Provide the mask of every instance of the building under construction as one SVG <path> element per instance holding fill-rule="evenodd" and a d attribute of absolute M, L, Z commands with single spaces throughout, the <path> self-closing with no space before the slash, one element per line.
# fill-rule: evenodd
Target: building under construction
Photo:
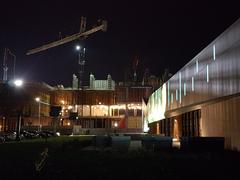
<path fill-rule="evenodd" d="M 108 132 L 113 132 L 115 128 L 120 132 L 142 132 L 142 98 L 146 98 L 152 93 L 152 86 L 132 85 L 125 85 L 116 83 L 112 80 L 110 75 L 106 76 L 106 80 L 96 80 L 92 73 L 89 78 L 90 82 L 90 86 L 85 86 L 81 90 L 73 88 L 64 88 L 62 85 L 53 87 L 44 83 L 28 83 L 24 84 L 24 91 L 25 95 L 23 99 L 17 103 L 16 107 L 20 107 L 22 111 L 22 116 L 21 125 L 22 129 L 42 129 L 52 129 L 53 125 L 53 117 L 50 116 L 50 111 L 51 107 L 62 107 L 57 118 L 57 129 L 64 133 L 70 133 L 83 134 L 87 132 L 91 134 L 104 134 Z M 16 113 L 4 111 L 3 107 L 7 104 L 15 105 L 15 104 L 7 101 L 11 101 L 11 94 L 4 95 L 4 83 L 2 83 L 1 92 L 0 94 L 7 97 L 6 102 L 2 102 L 0 106 L 0 131 L 16 130 L 17 124 L 17 117 Z M 35 101 L 36 97 L 40 98 L 40 102 Z M 9 107 L 9 109 L 14 109 L 14 107 Z"/>

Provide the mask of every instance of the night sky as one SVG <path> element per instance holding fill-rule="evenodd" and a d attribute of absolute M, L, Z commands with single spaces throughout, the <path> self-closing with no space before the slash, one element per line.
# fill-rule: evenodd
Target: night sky
<path fill-rule="evenodd" d="M 51 1 L 9 1 L 1 2 L 0 15 L 0 60 L 2 65 L 4 47 L 8 47 L 17 57 L 17 75 L 27 81 L 44 81 L 51 85 L 62 84 L 65 86 L 71 86 L 72 74 L 77 72 L 77 53 L 73 47 L 79 42 L 75 41 L 34 55 L 26 56 L 27 49 L 28 50 L 58 39 L 60 31 L 63 37 L 79 32 L 80 20 L 81 15 L 87 17 L 87 26 L 90 27 L 96 23 L 97 19 L 106 19 L 108 22 L 108 28 L 107 32 L 97 32 L 82 42 L 86 48 L 85 85 L 88 84 L 89 73 L 91 72 L 95 75 L 96 79 L 106 79 L 108 73 L 111 73 L 113 79 L 117 81 L 123 81 L 124 77 L 124 73 L 127 69 L 132 70 L 132 62 L 136 54 L 140 59 L 139 70 L 139 75 L 143 72 L 145 68 L 149 68 L 151 73 L 158 76 L 167 68 L 173 74 L 189 61 L 206 46 L 240 17 L 240 10 L 237 1 L 182 1 L 178 0 L 164 1 L 113 1 L 80 1 Z"/>

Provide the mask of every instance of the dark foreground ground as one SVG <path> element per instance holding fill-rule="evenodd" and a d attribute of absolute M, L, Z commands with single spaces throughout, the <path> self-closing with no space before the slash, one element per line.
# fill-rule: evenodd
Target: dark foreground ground
<path fill-rule="evenodd" d="M 16 142 L 0 144 L 0 180 L 9 179 L 57 179 L 55 180 L 65 179 L 69 180 L 76 179 L 92 180 L 133 179 L 144 179 L 148 180 L 155 179 L 213 179 L 240 179 L 240 153 L 227 151 L 215 153 L 205 152 L 197 153 L 183 152 L 175 149 L 167 152 L 152 152 L 140 150 L 138 151 L 114 151 L 107 149 L 101 151 L 97 150 L 83 150 L 83 147 L 88 146 L 91 141 L 91 137 L 62 137 L 50 139 L 46 142 L 42 139 L 24 141 L 16 143 Z M 38 164 L 43 157 L 40 155 L 47 146 L 48 150 L 48 155 L 46 159 L 46 165 L 37 173 L 35 164 Z"/>

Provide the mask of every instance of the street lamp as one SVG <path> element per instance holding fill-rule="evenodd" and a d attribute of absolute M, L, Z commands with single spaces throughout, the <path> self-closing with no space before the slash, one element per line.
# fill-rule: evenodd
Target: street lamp
<path fill-rule="evenodd" d="M 116 121 L 114 124 L 114 133 L 115 135 L 117 130 L 118 124 Z"/>
<path fill-rule="evenodd" d="M 36 97 L 35 100 L 37 103 L 38 101 L 38 116 L 39 126 L 38 131 L 41 131 L 41 126 L 42 128 L 41 121 L 41 114 L 40 116 L 41 110 L 41 104 L 49 105 L 51 104 L 41 101 L 40 97 Z"/>
<path fill-rule="evenodd" d="M 17 80 L 14 80 L 14 85 L 17 87 L 22 87 L 23 83 L 23 80 L 19 79 L 15 79 Z"/>
<path fill-rule="evenodd" d="M 80 45 L 76 45 L 75 49 L 76 47 L 76 50 L 80 50 L 81 48 L 81 46 Z"/>

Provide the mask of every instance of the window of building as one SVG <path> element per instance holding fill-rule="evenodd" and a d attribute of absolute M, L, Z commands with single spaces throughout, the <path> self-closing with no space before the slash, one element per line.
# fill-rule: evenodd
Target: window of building
<path fill-rule="evenodd" d="M 128 112 L 128 116 L 137 116 L 135 114 L 135 110 L 133 109 L 129 109 Z"/>

